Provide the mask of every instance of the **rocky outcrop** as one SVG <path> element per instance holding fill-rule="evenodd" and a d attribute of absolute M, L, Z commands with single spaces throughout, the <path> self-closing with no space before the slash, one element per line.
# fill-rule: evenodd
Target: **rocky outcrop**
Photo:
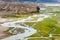
<path fill-rule="evenodd" d="M 1 3 L 0 1 L 0 14 L 3 13 L 1 14 L 8 13 L 24 13 L 29 12 L 36 11 L 36 7 L 37 5 L 33 3 L 26 3 L 14 2 L 3 2 Z"/>

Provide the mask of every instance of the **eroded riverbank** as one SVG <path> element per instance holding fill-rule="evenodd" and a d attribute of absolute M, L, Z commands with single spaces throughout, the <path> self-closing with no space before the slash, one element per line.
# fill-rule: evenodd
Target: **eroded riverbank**
<path fill-rule="evenodd" d="M 0 25 L 6 27 L 10 27 L 21 28 L 25 28 L 26 29 L 24 33 L 21 34 L 19 33 L 15 35 L 2 39 L 3 40 L 9 40 L 7 39 L 14 40 L 19 39 L 24 40 L 22 39 L 26 40 L 23 38 L 30 36 L 38 31 L 33 28 L 26 25 L 25 26 L 17 25 L 15 24 L 19 22 L 21 23 L 28 22 L 39 22 L 45 19 L 46 18 L 51 17 L 49 15 L 41 14 L 40 15 L 36 15 L 33 17 L 35 17 L 39 16 L 40 17 L 36 19 L 38 20 L 33 21 L 35 20 L 30 20 L 33 19 L 32 16 L 29 16 L 28 18 L 16 21 L 11 22 L 7 22 Z M 42 16 L 44 17 L 41 17 Z"/>

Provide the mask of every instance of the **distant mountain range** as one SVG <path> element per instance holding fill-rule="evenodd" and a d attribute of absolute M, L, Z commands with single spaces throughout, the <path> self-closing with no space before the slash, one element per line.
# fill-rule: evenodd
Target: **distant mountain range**
<path fill-rule="evenodd" d="M 60 3 L 60 0 L 0 0 L 0 1 L 9 2 L 34 2 L 45 3 Z"/>

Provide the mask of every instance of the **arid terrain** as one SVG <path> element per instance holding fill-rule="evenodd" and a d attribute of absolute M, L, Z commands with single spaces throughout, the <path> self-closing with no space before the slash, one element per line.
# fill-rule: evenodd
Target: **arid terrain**
<path fill-rule="evenodd" d="M 25 3 L 13 2 L 0 2 L 0 16 L 6 14 L 10 13 L 8 14 L 15 13 L 23 13 L 36 11 L 36 7 L 37 5 L 33 3 Z"/>

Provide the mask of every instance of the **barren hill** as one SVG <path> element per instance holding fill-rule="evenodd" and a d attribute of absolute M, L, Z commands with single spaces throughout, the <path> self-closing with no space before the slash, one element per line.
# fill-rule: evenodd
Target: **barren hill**
<path fill-rule="evenodd" d="M 0 15 L 10 13 L 23 13 L 36 11 L 36 7 L 37 5 L 33 3 L 26 3 L 14 2 L 0 2 Z"/>

